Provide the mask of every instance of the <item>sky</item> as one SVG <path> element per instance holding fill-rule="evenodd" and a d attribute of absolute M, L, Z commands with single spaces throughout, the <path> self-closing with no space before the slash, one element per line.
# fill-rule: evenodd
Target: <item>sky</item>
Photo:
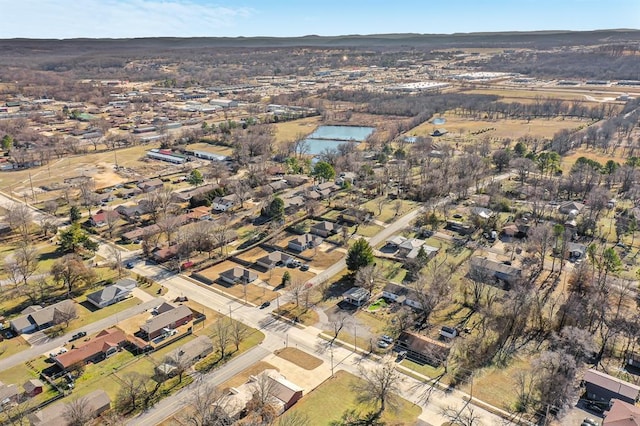
<path fill-rule="evenodd" d="M 551 30 L 585 30 L 623 28 L 640 29 L 640 0 L 364 0 L 77 0 L 0 0 L 0 38 L 90 38 L 183 37 L 208 36 L 212 37 L 265 36 L 288 37 L 296 36 L 401 33 L 442 34 L 476 32 Z"/>

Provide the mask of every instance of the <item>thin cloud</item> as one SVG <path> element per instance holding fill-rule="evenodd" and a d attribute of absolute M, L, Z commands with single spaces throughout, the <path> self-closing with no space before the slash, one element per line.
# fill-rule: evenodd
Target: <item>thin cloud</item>
<path fill-rule="evenodd" d="M 3 12 L 3 24 L 0 28 L 0 38 L 14 38 L 18 37 L 45 38 L 105 37 L 112 38 L 167 36 L 179 36 L 183 37 L 213 35 L 223 35 L 238 26 L 244 20 L 255 14 L 252 8 L 209 5 L 192 1 L 170 0 L 86 0 L 76 1 L 46 0 L 0 0 L 0 8 Z"/>

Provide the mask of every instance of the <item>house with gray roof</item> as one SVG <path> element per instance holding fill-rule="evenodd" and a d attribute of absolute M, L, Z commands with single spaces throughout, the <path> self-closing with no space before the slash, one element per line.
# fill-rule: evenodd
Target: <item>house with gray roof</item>
<path fill-rule="evenodd" d="M 185 305 L 178 305 L 172 309 L 153 317 L 140 327 L 139 333 L 148 341 L 152 340 L 166 332 L 188 323 L 193 317 L 193 313 L 189 307 Z"/>
<path fill-rule="evenodd" d="M 75 301 L 68 299 L 46 307 L 38 305 L 33 305 L 22 311 L 22 315 L 10 321 L 10 328 L 18 334 L 27 333 L 48 328 L 62 321 L 72 314 L 75 318 Z"/>
<path fill-rule="evenodd" d="M 136 280 L 129 278 L 124 278 L 119 280 L 114 284 L 103 288 L 91 294 L 87 295 L 87 300 L 99 309 L 106 307 L 121 301 L 129 297 L 134 288 L 136 288 L 137 284 Z"/>
<path fill-rule="evenodd" d="M 241 267 L 235 267 L 220 273 L 220 279 L 225 282 L 232 285 L 239 283 L 247 284 L 257 279 L 258 275 L 254 272 L 253 272 Z"/>
<path fill-rule="evenodd" d="M 199 336 L 176 349 L 170 353 L 165 357 L 164 362 L 156 367 L 156 371 L 172 378 L 178 368 L 185 368 L 192 365 L 199 360 L 205 357 L 213 352 L 213 344 L 210 338 L 206 336 Z"/>
<path fill-rule="evenodd" d="M 49 405 L 42 409 L 28 415 L 28 419 L 31 426 L 46 426 L 50 425 L 61 426 L 69 426 L 69 421 L 65 418 L 65 413 L 68 412 L 67 404 L 61 403 L 57 403 Z M 111 408 L 111 400 L 105 391 L 100 389 L 92 392 L 82 397 L 81 400 L 92 418 L 96 418 L 101 414 Z"/>

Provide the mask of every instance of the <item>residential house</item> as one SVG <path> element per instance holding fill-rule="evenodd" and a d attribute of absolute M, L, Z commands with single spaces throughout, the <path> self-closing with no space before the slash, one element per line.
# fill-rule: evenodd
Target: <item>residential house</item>
<path fill-rule="evenodd" d="M 174 245 L 170 246 L 161 248 L 157 248 L 153 251 L 152 256 L 153 260 L 159 263 L 167 262 L 167 261 L 177 257 L 179 250 L 179 245 Z"/>
<path fill-rule="evenodd" d="M 560 213 L 575 216 L 581 212 L 585 206 L 584 204 L 578 202 L 572 201 L 568 201 L 557 206 Z"/>
<path fill-rule="evenodd" d="M 147 341 L 150 341 L 166 333 L 171 330 L 189 323 L 193 317 L 193 313 L 189 307 L 185 305 L 177 305 L 172 309 L 157 315 L 150 319 L 143 325 L 140 328 L 139 334 Z"/>
<path fill-rule="evenodd" d="M 213 352 L 213 344 L 210 338 L 206 336 L 200 336 L 195 339 L 190 341 L 168 354 L 165 358 L 163 363 L 156 367 L 156 371 L 170 377 L 172 377 L 179 368 L 186 368 L 192 365 L 197 361 L 205 357 Z"/>
<path fill-rule="evenodd" d="M 206 206 L 198 206 L 200 207 L 193 208 L 189 213 L 190 216 L 195 220 L 200 221 L 205 220 L 209 220 L 212 218 L 210 208 Z"/>
<path fill-rule="evenodd" d="M 477 279 L 486 283 L 494 284 L 499 283 L 506 291 L 514 284 L 521 279 L 521 269 L 510 265 L 479 256 L 471 257 L 469 274 L 475 279 Z"/>
<path fill-rule="evenodd" d="M 419 302 L 419 298 L 414 290 L 408 287 L 401 285 L 389 282 L 384 288 L 382 292 L 382 297 L 386 299 L 397 303 L 406 305 L 416 309 L 421 309 L 423 305 Z"/>
<path fill-rule="evenodd" d="M 456 221 L 448 220 L 446 224 L 445 229 L 450 230 L 457 233 L 461 235 L 468 235 L 474 232 L 473 226 Z"/>
<path fill-rule="evenodd" d="M 150 211 L 142 204 L 130 206 L 121 205 L 116 207 L 115 211 L 123 217 L 128 220 L 135 220 L 139 219 L 142 215 L 146 214 Z"/>
<path fill-rule="evenodd" d="M 317 223 L 311 226 L 310 233 L 324 237 L 328 237 L 336 234 L 340 232 L 342 228 L 341 226 L 335 223 L 327 221 L 322 221 L 324 222 Z"/>
<path fill-rule="evenodd" d="M 95 337 L 63 354 L 56 355 L 53 360 L 63 371 L 78 365 L 84 365 L 88 363 L 97 363 L 117 353 L 127 342 L 127 338 L 125 334 L 122 330 L 116 328 L 100 331 Z"/>
<path fill-rule="evenodd" d="M 486 220 L 487 219 L 491 218 L 494 214 L 495 213 L 491 210 L 483 207 L 475 207 L 471 208 L 471 213 L 474 215 Z"/>
<path fill-rule="evenodd" d="M 5 385 L 3 382 L 0 382 L 0 405 L 4 405 L 10 403 L 14 403 L 18 401 L 20 392 L 19 393 L 18 387 L 14 384 Z"/>
<path fill-rule="evenodd" d="M 597 401 L 608 403 L 613 399 L 617 399 L 630 404 L 634 404 L 638 401 L 640 394 L 640 386 L 630 383 L 618 378 L 590 368 L 585 374 L 583 379 L 586 389 L 587 399 Z"/>
<path fill-rule="evenodd" d="M 303 197 L 299 196 L 295 196 L 283 199 L 285 206 L 285 213 L 290 214 L 294 213 L 306 205 L 305 201 Z"/>
<path fill-rule="evenodd" d="M 279 180 L 268 183 L 268 187 L 269 185 L 273 191 L 273 193 L 277 193 L 285 190 L 289 188 L 288 183 L 284 180 Z"/>
<path fill-rule="evenodd" d="M 132 230 L 122 234 L 121 237 L 123 241 L 127 241 L 140 242 L 141 239 L 147 235 L 153 235 L 159 233 L 161 230 L 159 226 L 155 224 L 140 228 L 136 228 Z"/>
<path fill-rule="evenodd" d="M 505 224 L 502 229 L 502 234 L 507 240 L 516 239 L 521 239 L 526 237 L 529 229 L 529 225 L 519 221 L 517 222 L 513 222 Z"/>
<path fill-rule="evenodd" d="M 123 199 L 129 199 L 133 197 L 142 193 L 141 189 L 137 187 L 132 187 L 134 188 L 123 188 L 118 191 L 117 195 Z"/>
<path fill-rule="evenodd" d="M 318 193 L 314 191 L 308 191 L 304 193 L 304 195 L 305 199 L 313 201 L 317 201 L 323 198 L 322 197 L 319 193 Z"/>
<path fill-rule="evenodd" d="M 618 399 L 611 399 L 612 404 L 610 409 L 605 413 L 605 417 L 602 423 L 602 426 L 640 426 L 640 408 L 636 406 L 620 400 Z"/>
<path fill-rule="evenodd" d="M 351 304 L 359 307 L 363 305 L 368 301 L 370 297 L 370 293 L 367 289 L 360 287 L 353 287 L 343 293 L 343 300 Z"/>
<path fill-rule="evenodd" d="M 87 300 L 99 309 L 106 307 L 121 301 L 129 297 L 133 289 L 137 287 L 137 281 L 130 278 L 124 278 L 119 280 L 114 284 L 103 288 L 86 296 Z"/>
<path fill-rule="evenodd" d="M 279 251 L 274 251 L 256 260 L 257 265 L 269 270 L 277 266 L 285 265 L 292 261 L 293 257 Z"/>
<path fill-rule="evenodd" d="M 33 305 L 22 311 L 22 315 L 10 321 L 10 328 L 18 334 L 27 333 L 48 328 L 63 320 L 67 320 L 70 315 L 71 319 L 75 318 L 75 301 L 68 299 L 46 307 L 38 305 Z"/>
<path fill-rule="evenodd" d="M 23 384 L 23 388 L 26 395 L 30 397 L 33 397 L 37 395 L 42 393 L 44 389 L 44 385 L 41 380 L 37 379 L 31 379 Z"/>
<path fill-rule="evenodd" d="M 316 186 L 315 190 L 321 197 L 322 198 L 327 198 L 332 194 L 340 189 L 340 186 L 336 185 L 335 183 L 330 181 L 331 182 L 325 182 Z"/>
<path fill-rule="evenodd" d="M 68 426 L 69 423 L 65 415 L 68 411 L 67 404 L 59 403 L 50 405 L 27 416 L 31 426 L 47 426 L 51 425 L 60 426 Z M 82 397 L 83 404 L 92 418 L 96 418 L 101 414 L 111 408 L 111 400 L 104 390 L 99 389 L 88 394 Z"/>
<path fill-rule="evenodd" d="M 229 284 L 234 285 L 238 283 L 247 284 L 254 281 L 259 277 L 256 273 L 241 267 L 235 267 L 220 273 L 220 279 L 225 282 Z"/>
<path fill-rule="evenodd" d="M 422 248 L 429 260 L 436 255 L 440 248 L 438 248 L 427 245 L 425 241 L 417 238 L 408 238 L 397 235 L 387 240 L 387 245 L 397 250 L 397 256 L 409 259 L 416 259 Z"/>
<path fill-rule="evenodd" d="M 227 211 L 231 209 L 235 206 L 238 201 L 236 194 L 232 194 L 224 197 L 215 197 L 212 203 L 213 210 L 222 212 Z"/>
<path fill-rule="evenodd" d="M 345 222 L 351 224 L 357 224 L 366 223 L 370 221 L 373 217 L 373 212 L 366 210 L 362 208 L 345 208 L 338 216 L 338 220 L 341 222 Z"/>
<path fill-rule="evenodd" d="M 586 258 L 587 250 L 587 246 L 578 243 L 568 242 L 566 245 L 566 255 L 568 259 L 574 261 Z"/>
<path fill-rule="evenodd" d="M 306 234 L 298 236 L 288 241 L 288 249 L 296 251 L 301 252 L 310 248 L 316 247 L 320 245 L 323 241 L 323 239 L 317 236 L 307 233 Z"/>
<path fill-rule="evenodd" d="M 251 376 L 247 382 L 238 387 L 230 388 L 229 403 L 227 408 L 230 416 L 233 418 L 237 418 L 247 405 L 252 398 L 256 389 L 256 382 L 266 380 L 266 385 L 270 390 L 273 407 L 277 415 L 281 415 L 303 397 L 303 389 L 288 380 L 274 369 L 268 369 L 261 373 L 262 377 Z"/>
<path fill-rule="evenodd" d="M 148 193 L 161 188 L 164 186 L 164 182 L 160 179 L 159 178 L 155 178 L 155 179 L 146 180 L 137 184 L 138 188 L 144 192 L 144 193 Z"/>
<path fill-rule="evenodd" d="M 172 201 L 180 203 L 185 202 L 189 202 L 192 197 L 208 193 L 218 188 L 220 186 L 214 183 L 212 183 L 199 186 L 199 187 L 179 192 L 172 192 Z"/>
<path fill-rule="evenodd" d="M 401 333 L 396 342 L 396 349 L 399 351 L 406 351 L 406 357 L 412 361 L 421 364 L 428 364 L 437 367 L 446 360 L 449 354 L 450 350 L 449 346 L 441 342 L 420 334 L 405 331 Z"/>
<path fill-rule="evenodd" d="M 102 227 L 107 225 L 111 223 L 112 224 L 120 219 L 120 215 L 117 210 L 99 210 L 97 213 L 90 217 L 89 221 L 91 226 L 96 227 Z"/>

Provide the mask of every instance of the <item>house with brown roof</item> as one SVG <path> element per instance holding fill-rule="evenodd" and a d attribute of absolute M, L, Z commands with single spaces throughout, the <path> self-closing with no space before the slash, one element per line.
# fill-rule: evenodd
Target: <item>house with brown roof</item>
<path fill-rule="evenodd" d="M 141 326 L 139 332 L 143 339 L 150 341 L 167 332 L 190 322 L 193 317 L 193 313 L 189 307 L 185 305 L 178 305 L 172 309 L 155 316 L 147 321 L 144 325 Z"/>
<path fill-rule="evenodd" d="M 406 357 L 412 361 L 421 364 L 428 364 L 436 367 L 446 360 L 449 354 L 450 350 L 449 346 L 441 342 L 420 334 L 405 331 L 401 333 L 396 342 L 396 349 L 399 351 L 406 351 Z"/>
<path fill-rule="evenodd" d="M 102 227 L 107 225 L 110 223 L 112 224 L 120 218 L 120 214 L 115 210 L 100 210 L 92 216 L 89 221 L 92 227 Z"/>
<path fill-rule="evenodd" d="M 640 426 L 640 408 L 636 406 L 617 399 L 612 399 L 612 404 L 610 409 L 605 413 L 605 417 L 601 426 Z"/>
<path fill-rule="evenodd" d="M 77 365 L 84 365 L 88 363 L 96 363 L 105 359 L 117 353 L 127 342 L 127 338 L 125 334 L 122 330 L 116 328 L 100 331 L 92 340 L 78 346 L 63 354 L 56 355 L 53 360 L 60 368 L 64 370 Z"/>
<path fill-rule="evenodd" d="M 30 397 L 33 397 L 43 392 L 44 388 L 44 385 L 41 380 L 37 379 L 31 379 L 23 384 L 23 388 L 26 395 Z"/>
<path fill-rule="evenodd" d="M 69 423 L 64 414 L 68 411 L 67 404 L 60 403 L 48 405 L 48 406 L 29 415 L 28 418 L 31 426 L 47 426 L 51 425 L 60 426 L 68 426 Z M 111 408 L 111 402 L 109 397 L 104 390 L 96 390 L 79 399 L 87 409 L 91 417 L 95 418 Z"/>
<path fill-rule="evenodd" d="M 75 301 L 68 299 L 46 307 L 38 305 L 33 305 L 22 311 L 22 315 L 10 321 L 10 328 L 18 334 L 27 333 L 48 328 L 63 320 L 68 316 L 72 314 L 75 319 Z"/>
<path fill-rule="evenodd" d="M 146 193 L 154 191 L 154 190 L 162 188 L 164 184 L 161 179 L 157 178 L 153 179 L 152 179 L 141 182 L 137 185 L 142 191 Z"/>

